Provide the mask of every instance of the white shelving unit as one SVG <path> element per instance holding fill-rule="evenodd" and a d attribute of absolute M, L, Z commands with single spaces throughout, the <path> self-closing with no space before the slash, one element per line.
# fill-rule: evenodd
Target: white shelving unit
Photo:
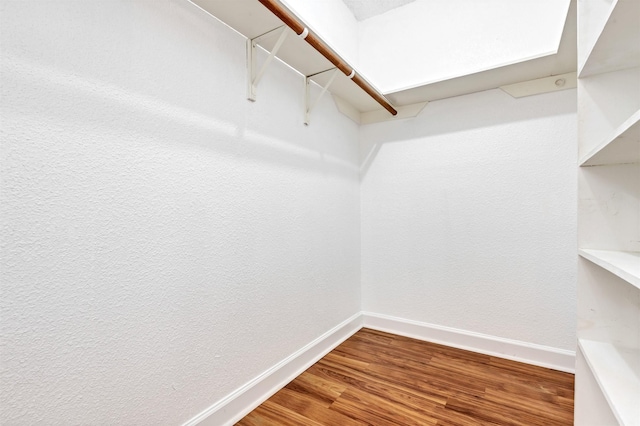
<path fill-rule="evenodd" d="M 576 364 L 575 424 L 588 426 L 625 425 L 640 425 L 640 0 L 578 0 L 578 119 L 579 151 L 578 192 L 578 335 L 579 351 Z"/>

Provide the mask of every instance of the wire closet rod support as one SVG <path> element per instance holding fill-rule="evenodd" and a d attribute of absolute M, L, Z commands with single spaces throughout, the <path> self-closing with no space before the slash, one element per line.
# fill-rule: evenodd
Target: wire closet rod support
<path fill-rule="evenodd" d="M 254 38 L 247 40 L 247 65 L 249 69 L 247 83 L 247 98 L 251 101 L 256 101 L 256 88 L 268 66 L 276 55 L 287 37 L 288 32 L 286 26 L 283 25 Z M 280 30 L 280 35 L 275 45 L 264 62 L 261 68 L 257 71 L 257 57 L 256 50 L 258 42 L 262 39 L 270 36 L 274 34 Z"/>
<path fill-rule="evenodd" d="M 323 96 L 329 88 L 337 76 L 338 70 L 337 68 L 332 68 L 327 70 L 316 73 L 305 77 L 305 107 L 304 124 L 308 125 L 310 121 L 310 114 L 312 110 Z M 321 92 L 314 101 L 311 101 L 311 97 L 310 88 L 312 80 L 312 77 L 329 72 L 331 73 L 328 81 L 322 88 Z"/>
<path fill-rule="evenodd" d="M 351 79 L 363 90 L 391 114 L 395 116 L 397 113 L 396 109 L 375 89 L 366 80 L 356 73 L 354 69 L 318 37 L 314 34 L 287 9 L 276 0 L 260 0 L 258 1 L 275 15 L 298 35 L 302 38 L 334 65 L 338 69 Z"/>

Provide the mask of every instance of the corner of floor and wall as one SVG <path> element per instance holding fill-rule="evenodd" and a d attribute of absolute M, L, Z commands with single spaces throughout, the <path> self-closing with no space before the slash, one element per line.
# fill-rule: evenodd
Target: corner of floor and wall
<path fill-rule="evenodd" d="M 329 96 L 320 101 L 307 128 L 302 123 L 302 76 L 278 62 L 262 77 L 255 104 L 245 100 L 245 39 L 185 0 L 157 2 L 0 2 L 2 122 L 0 215 L 2 219 L 0 419 L 2 423 L 85 424 L 225 424 L 233 422 L 363 325 L 571 372 L 573 365 L 575 337 L 576 98 L 575 89 L 514 100 L 499 89 L 433 102 L 415 119 L 359 126 L 338 112 Z"/>

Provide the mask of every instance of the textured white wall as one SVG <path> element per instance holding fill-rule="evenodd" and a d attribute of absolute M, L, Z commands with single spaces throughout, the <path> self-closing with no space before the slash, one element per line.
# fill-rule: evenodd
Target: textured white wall
<path fill-rule="evenodd" d="M 1 269 L 0 424 L 177 424 L 188 419 L 347 318 L 359 311 L 359 214 L 357 125 L 338 113 L 328 97 L 314 111 L 310 127 L 302 125 L 302 78 L 282 64 L 273 64 L 261 82 L 256 103 L 245 101 L 245 40 L 186 1 L 1 2 L 1 200 Z"/>
<path fill-rule="evenodd" d="M 359 64 L 366 72 L 368 78 L 386 93 L 482 71 L 551 54 L 557 52 L 570 0 L 417 0 L 409 4 L 363 21 L 359 23 Z"/>
<path fill-rule="evenodd" d="M 417 119 L 367 125 L 361 128 L 361 206 L 363 310 L 574 351 L 575 340 L 576 220 L 576 92 L 572 90 L 514 100 L 499 89 L 430 103 Z"/>

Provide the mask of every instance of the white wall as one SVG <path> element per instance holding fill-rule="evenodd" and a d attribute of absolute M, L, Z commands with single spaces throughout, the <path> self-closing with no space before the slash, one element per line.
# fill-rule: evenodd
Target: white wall
<path fill-rule="evenodd" d="M 576 220 L 576 96 L 575 89 L 515 100 L 498 89 L 430 103 L 416 119 L 375 124 L 361 127 L 362 290 L 363 310 L 387 315 L 563 349 L 574 350 L 575 340 Z"/>
<path fill-rule="evenodd" d="M 2 122 L 0 215 L 2 219 L 0 424 L 180 424 L 359 311 L 359 212 L 357 127 L 326 98 L 313 112 L 311 127 L 302 125 L 302 77 L 280 64 L 273 65 L 260 84 L 257 103 L 245 101 L 245 40 L 186 1 L 0 2 Z"/>
<path fill-rule="evenodd" d="M 570 0 L 437 0 L 418 0 L 404 6 L 359 22 L 359 64 L 367 76 L 383 93 L 387 93 L 474 73 L 555 53 L 558 48 Z"/>

